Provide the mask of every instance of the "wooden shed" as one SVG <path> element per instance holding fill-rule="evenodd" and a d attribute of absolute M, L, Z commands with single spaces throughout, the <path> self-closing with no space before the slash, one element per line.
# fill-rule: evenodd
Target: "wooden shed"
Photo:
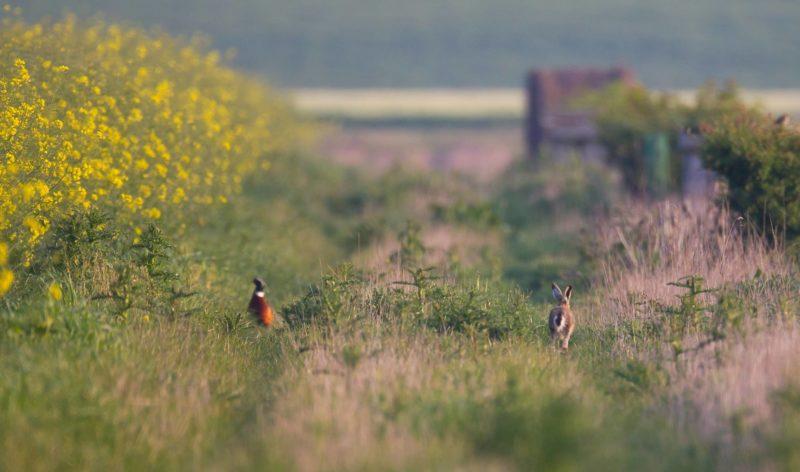
<path fill-rule="evenodd" d="M 602 88 L 616 82 L 633 85 L 637 83 L 634 73 L 630 70 L 622 67 L 611 68 L 582 68 L 542 69 L 532 70 L 528 75 L 526 83 L 527 99 L 527 107 L 525 129 L 525 138 L 528 155 L 535 158 L 545 146 L 552 152 L 557 154 L 561 151 L 579 152 L 586 157 L 604 153 L 598 142 L 597 129 L 591 115 L 588 111 L 575 110 L 568 107 L 570 100 L 584 93 Z"/>

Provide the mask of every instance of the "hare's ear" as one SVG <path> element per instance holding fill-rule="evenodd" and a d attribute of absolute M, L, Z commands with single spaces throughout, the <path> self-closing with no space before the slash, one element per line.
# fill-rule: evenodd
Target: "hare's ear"
<path fill-rule="evenodd" d="M 571 285 L 568 285 L 565 290 L 564 294 L 564 298 L 568 301 L 570 300 L 573 288 Z"/>
<path fill-rule="evenodd" d="M 563 298 L 563 295 L 561 289 L 556 285 L 558 284 L 553 283 L 552 286 L 552 292 L 553 296 L 556 300 L 560 302 Z"/>

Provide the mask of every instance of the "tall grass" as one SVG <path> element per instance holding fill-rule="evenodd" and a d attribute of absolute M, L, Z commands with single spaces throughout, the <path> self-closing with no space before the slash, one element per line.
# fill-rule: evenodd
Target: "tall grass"
<path fill-rule="evenodd" d="M 711 288 L 732 288 L 737 284 L 755 277 L 778 280 L 794 273 L 794 266 L 777 243 L 770 243 L 759 235 L 747 221 L 706 203 L 668 201 L 655 206 L 638 205 L 621 209 L 610 221 L 599 221 L 596 225 L 598 240 L 597 254 L 604 260 L 599 266 L 603 295 L 608 301 L 601 321 L 608 323 L 622 322 L 640 315 L 647 308 L 640 305 L 644 299 L 668 304 L 683 291 L 679 286 L 669 284 L 684 277 L 697 275 L 703 277 L 705 286 Z M 765 288 L 760 291 L 747 293 L 751 298 L 765 302 L 774 296 Z M 703 300 L 708 301 L 708 295 L 703 295 Z"/>
<path fill-rule="evenodd" d="M 696 440 L 711 453 L 718 468 L 761 468 L 779 465 L 769 455 L 774 445 L 768 437 L 783 437 L 775 396 L 796 389 L 794 359 L 796 355 L 798 284 L 796 265 L 779 244 L 760 236 L 746 220 L 710 205 L 667 202 L 654 206 L 631 206 L 621 211 L 614 220 L 598 226 L 598 255 L 602 253 L 591 322 L 598 331 L 612 326 L 614 351 L 617 357 L 633 357 L 642 363 L 640 368 L 621 371 L 622 378 L 650 388 L 654 382 L 664 397 L 651 397 L 652 406 L 663 413 L 677 433 Z"/>

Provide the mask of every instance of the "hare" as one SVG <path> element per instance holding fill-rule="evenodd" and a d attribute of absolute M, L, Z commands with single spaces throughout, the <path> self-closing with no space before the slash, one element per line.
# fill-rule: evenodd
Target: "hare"
<path fill-rule="evenodd" d="M 567 350 L 571 336 L 575 328 L 575 321 L 569 305 L 569 301 L 572 293 L 572 286 L 568 285 L 563 293 L 557 285 L 553 282 L 552 287 L 553 297 L 558 301 L 559 305 L 551 310 L 548 323 L 551 339 L 552 341 L 561 340 L 561 349 Z"/>

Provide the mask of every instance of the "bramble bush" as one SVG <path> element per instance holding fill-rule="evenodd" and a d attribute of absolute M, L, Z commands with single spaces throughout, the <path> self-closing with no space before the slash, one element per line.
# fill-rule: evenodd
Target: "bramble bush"
<path fill-rule="evenodd" d="M 344 327 L 353 322 L 369 319 L 377 319 L 412 328 L 425 328 L 442 333 L 455 332 L 498 339 L 514 336 L 531 336 L 538 326 L 534 321 L 536 314 L 525 293 L 518 289 L 504 286 L 477 276 L 463 275 L 455 279 L 438 276 L 435 268 L 405 268 L 408 280 L 397 281 L 385 280 L 381 277 L 355 271 L 352 266 L 344 265 L 325 274 L 320 283 L 310 286 L 306 294 L 283 308 L 281 312 L 291 327 L 312 325 L 328 327 Z"/>
<path fill-rule="evenodd" d="M 0 254 L 0 294 L 7 289 L 14 275 L 4 266 L 31 266 L 38 246 L 60 216 L 76 211 L 102 210 L 129 229 L 124 236 L 135 240 L 150 223 L 158 222 L 166 231 L 178 232 L 184 223 L 208 206 L 223 204 L 239 192 L 244 176 L 268 169 L 270 154 L 287 148 L 296 129 L 293 114 L 262 85 L 222 65 L 219 53 L 209 51 L 201 39 L 187 40 L 97 21 L 84 23 L 70 17 L 58 22 L 29 24 L 6 8 L 0 28 L 0 241 L 7 241 Z"/>
<path fill-rule="evenodd" d="M 146 319 L 153 315 L 175 318 L 197 312 L 202 302 L 196 291 L 190 290 L 188 262 L 175 248 L 174 243 L 155 224 L 149 224 L 136 239 L 121 237 L 128 229 L 127 225 L 119 222 L 107 214 L 95 210 L 77 211 L 54 220 L 52 227 L 42 238 L 30 266 L 19 270 L 19 278 L 12 293 L 4 301 L 8 309 L 1 316 L 16 317 L 48 291 L 47 284 L 51 282 L 62 285 L 69 290 L 71 303 L 78 305 L 94 305 L 93 311 L 103 318 L 120 320 L 129 319 Z"/>
<path fill-rule="evenodd" d="M 684 104 L 675 97 L 667 94 L 656 94 L 642 86 L 631 87 L 616 83 L 597 92 L 590 93 L 575 100 L 575 106 L 591 109 L 595 113 L 600 140 L 609 152 L 609 160 L 621 169 L 626 187 L 635 192 L 642 193 L 648 190 L 645 166 L 645 141 L 647 137 L 659 134 L 665 135 L 671 150 L 669 173 L 669 188 L 676 191 L 680 185 L 681 162 L 675 152 L 680 134 L 687 129 L 696 131 L 701 125 L 713 123 L 722 117 L 732 114 L 743 114 L 753 112 L 740 100 L 738 89 L 733 83 L 720 87 L 713 83 L 708 83 L 697 91 L 693 105 Z"/>
<path fill-rule="evenodd" d="M 705 141 L 703 151 L 703 158 L 706 166 L 725 178 L 728 187 L 727 196 L 732 207 L 743 214 L 749 216 L 754 224 L 770 236 L 781 233 L 791 241 L 800 235 L 800 132 L 794 129 L 776 125 L 771 117 L 751 114 L 732 116 L 720 121 L 715 125 L 704 128 Z"/>

